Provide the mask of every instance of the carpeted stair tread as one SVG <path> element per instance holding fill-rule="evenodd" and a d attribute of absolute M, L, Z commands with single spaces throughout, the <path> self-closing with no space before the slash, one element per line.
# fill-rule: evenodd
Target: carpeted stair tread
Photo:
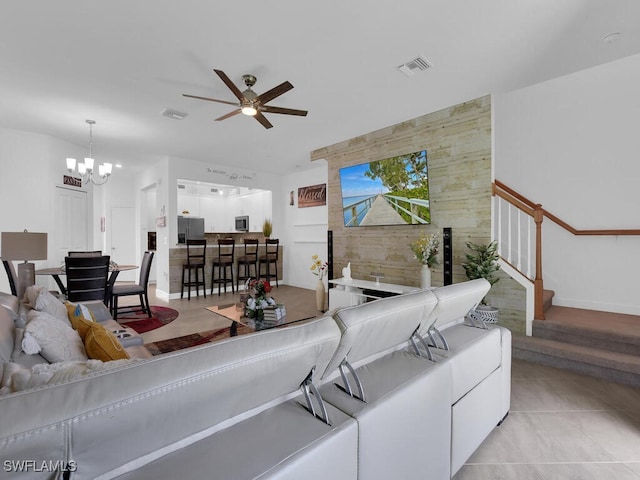
<path fill-rule="evenodd" d="M 555 367 L 562 368 L 634 386 L 640 386 L 640 356 L 614 352 L 552 340 L 518 335 L 513 335 L 513 357 L 521 359 L 531 361 Z"/>
<path fill-rule="evenodd" d="M 627 315 L 565 307 L 554 306 L 545 313 L 545 321 L 533 320 L 533 337 L 554 340 L 621 353 L 634 354 L 640 356 L 640 317 L 635 315 Z"/>

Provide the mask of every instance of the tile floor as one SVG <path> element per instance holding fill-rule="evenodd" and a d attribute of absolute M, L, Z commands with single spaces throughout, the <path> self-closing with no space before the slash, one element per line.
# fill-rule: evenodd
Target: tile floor
<path fill-rule="evenodd" d="M 640 480 L 640 389 L 626 386 L 554 368 L 514 359 L 512 371 L 512 397 L 510 414 L 501 426 L 497 427 L 456 475 L 454 480 L 501 480 L 505 479 L 530 480 Z M 231 294 L 179 300 L 163 301 L 155 298 L 155 292 L 152 287 L 150 298 L 151 304 L 172 306 L 181 312 L 178 319 L 165 327 L 144 334 L 145 343 L 229 325 L 219 324 L 203 307 L 232 301 L 236 298 Z M 315 291 L 282 286 L 273 292 L 288 305 L 292 302 L 315 303 Z"/>
<path fill-rule="evenodd" d="M 562 480 L 566 479 L 593 480 L 613 479 L 620 480 L 640 480 L 640 389 L 626 386 L 562 370 L 513 359 L 511 413 L 500 427 L 496 428 L 457 474 L 455 480 L 513 479 L 524 480 Z"/>

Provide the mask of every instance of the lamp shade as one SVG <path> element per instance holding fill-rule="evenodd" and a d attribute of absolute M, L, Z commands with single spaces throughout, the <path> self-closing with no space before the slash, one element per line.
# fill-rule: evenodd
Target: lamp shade
<path fill-rule="evenodd" d="M 1 256 L 3 260 L 20 260 L 24 261 L 37 260 L 47 260 L 47 233 L 34 233 L 33 232 L 1 232 Z"/>

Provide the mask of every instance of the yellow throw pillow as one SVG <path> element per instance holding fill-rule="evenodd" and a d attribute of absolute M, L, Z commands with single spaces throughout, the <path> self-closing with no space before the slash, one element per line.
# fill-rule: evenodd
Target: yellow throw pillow
<path fill-rule="evenodd" d="M 80 304 L 74 304 L 70 302 L 64 302 L 68 313 L 68 317 L 72 327 L 76 330 L 84 342 L 87 334 L 92 326 L 95 322 L 93 315 L 90 310 Z"/>
<path fill-rule="evenodd" d="M 113 360 L 128 359 L 130 358 L 128 354 L 124 348 L 113 334 L 107 330 L 100 324 L 95 323 L 90 328 L 84 340 L 84 344 L 87 355 L 90 359 L 100 360 L 104 362 Z"/>

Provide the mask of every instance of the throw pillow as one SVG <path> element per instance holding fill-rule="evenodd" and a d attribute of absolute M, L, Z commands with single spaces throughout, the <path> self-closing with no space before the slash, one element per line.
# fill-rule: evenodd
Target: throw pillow
<path fill-rule="evenodd" d="M 87 334 L 84 343 L 86 352 L 89 358 L 105 361 L 125 359 L 130 358 L 128 354 L 124 348 L 113 334 L 107 330 L 100 324 L 94 323 Z"/>
<path fill-rule="evenodd" d="M 34 309 L 36 302 L 37 298 L 42 290 L 46 290 L 46 288 L 38 285 L 34 285 L 27 287 L 23 298 L 24 302 L 28 304 Z"/>
<path fill-rule="evenodd" d="M 95 321 L 92 314 L 87 307 L 81 304 L 74 304 L 70 302 L 66 302 L 65 304 L 71 326 L 77 331 L 83 341 L 84 341 L 88 332 Z"/>
<path fill-rule="evenodd" d="M 48 291 L 45 289 L 41 289 L 35 300 L 35 305 L 33 305 L 34 310 L 45 312 L 64 322 L 68 322 L 67 310 L 62 302 Z"/>
<path fill-rule="evenodd" d="M 33 310 L 28 313 L 29 321 L 25 329 L 25 339 L 28 333 L 36 341 L 40 348 L 40 353 L 45 359 L 51 363 L 66 361 L 83 361 L 87 359 L 82 341 L 77 331 L 71 328 L 68 323 L 63 322 L 45 312 L 41 312 Z M 23 350 L 27 351 L 24 347 L 23 343 Z"/>

